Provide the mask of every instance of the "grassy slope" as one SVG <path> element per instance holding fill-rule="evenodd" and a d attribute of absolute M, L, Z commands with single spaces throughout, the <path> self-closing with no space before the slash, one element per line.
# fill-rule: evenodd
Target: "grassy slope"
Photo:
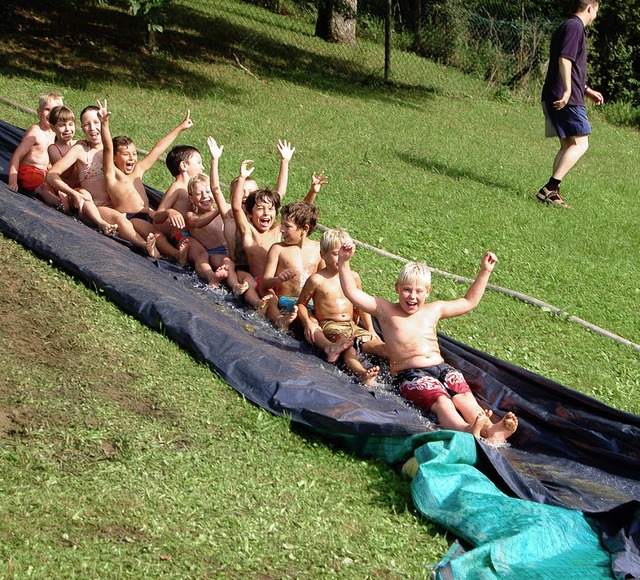
<path fill-rule="evenodd" d="M 167 52 L 151 57 L 132 58 L 126 32 L 110 33 L 106 26 L 122 17 L 109 11 L 99 14 L 100 34 L 112 34 L 113 50 L 103 51 L 94 31 L 99 25 L 87 24 L 51 52 L 46 43 L 23 43 L 7 31 L 0 45 L 3 64 L 0 94 L 32 107 L 39 93 L 57 87 L 76 111 L 100 97 L 109 97 L 116 129 L 134 136 L 139 146 L 149 149 L 157 138 L 178 123 L 189 106 L 197 125 L 184 140 L 204 148 L 205 137 L 211 133 L 226 146 L 222 164 L 223 180 L 230 181 L 243 157 L 255 158 L 259 182 L 274 184 L 277 167 L 273 143 L 284 136 L 296 145 L 289 190 L 292 198 L 302 195 L 311 171 L 325 169 L 332 180 L 319 199 L 322 224 L 345 226 L 358 238 L 410 258 L 423 258 L 438 268 L 473 277 L 484 249 L 496 250 L 501 260 L 492 281 L 539 298 L 640 343 L 640 301 L 637 224 L 637 133 L 608 126 L 592 111 L 595 130 L 591 149 L 565 182 L 566 197 L 577 207 L 573 212 L 552 211 L 535 203 L 533 193 L 547 175 L 556 144 L 541 138 L 542 126 L 537 104 L 495 101 L 486 86 L 428 62 L 397 56 L 394 75 L 410 87 L 386 88 L 361 82 L 380 61 L 381 51 L 353 53 L 346 47 L 327 46 L 298 31 L 307 28 L 246 5 L 223 1 L 177 4 L 173 28 L 164 36 Z M 127 327 L 126 339 L 108 361 L 123 365 L 124 399 L 135 398 L 135 390 L 159 383 L 151 399 L 176 397 L 171 407 L 180 409 L 185 391 L 167 392 L 162 385 L 184 385 L 183 374 L 205 382 L 198 399 L 209 416 L 233 413 L 222 433 L 210 443 L 199 416 L 178 419 L 179 431 L 188 431 L 205 454 L 227 437 L 237 442 L 226 453 L 250 453 L 253 446 L 270 450 L 282 438 L 289 448 L 268 458 L 281 470 L 289 470 L 286 459 L 311 446 L 287 481 L 302 481 L 303 464 L 316 474 L 336 460 L 335 472 L 313 485 L 328 494 L 327 481 L 339 481 L 331 496 L 351 498 L 353 469 L 363 485 L 349 505 L 364 504 L 363 516 L 385 528 L 397 505 L 383 502 L 381 513 L 369 510 L 377 495 L 398 495 L 392 472 L 334 454 L 290 433 L 284 424 L 230 398 L 221 411 L 212 406 L 208 374 L 161 338 L 140 328 L 101 300 L 83 319 L 88 336 L 101 333 L 103 324 Z M 623 409 L 640 413 L 638 354 L 571 323 L 505 297 L 488 292 L 479 308 L 468 316 L 441 324 L 442 330 L 471 345 L 541 373 Z M 83 466 L 94 453 L 108 453 L 115 432 L 122 431 L 129 455 L 118 454 L 113 469 L 138 465 L 141 472 L 160 473 L 157 463 L 175 459 L 157 450 L 152 429 L 137 442 L 135 432 L 117 412 L 92 408 L 91 413 L 108 413 L 99 428 L 77 431 L 48 420 L 5 454 L 5 462 L 16 456 L 16 478 L 28 472 L 27 466 L 44 461 L 45 468 L 32 496 L 8 492 L 12 485 L 3 469 L 3 487 L 20 511 L 33 504 L 34 526 L 51 526 L 57 515 L 47 514 L 48 504 L 33 499 L 70 464 L 65 454 L 50 461 L 46 445 L 62 449 L 75 440 Z M 220 486 L 208 498 L 221 494 L 219 541 L 225 533 L 234 541 L 215 548 L 230 553 L 230 562 L 214 566 L 247 566 L 256 572 L 271 565 L 270 547 L 298 544 L 282 538 L 271 542 L 259 513 L 250 515 L 247 532 L 227 533 L 241 504 Z M 18 387 L 32 393 L 28 399 L 3 397 L 3 405 L 20 407 L 33 402 L 34 385 L 45 383 L 56 393 L 47 402 L 67 403 L 97 377 L 63 365 L 43 380 L 42 370 L 17 349 L 3 365 L 24 369 L 4 380 L 6 392 Z M 316 509 L 303 510 L 284 528 L 298 537 L 309 558 L 288 570 L 284 547 L 273 558 L 277 576 L 339 568 L 342 560 L 360 549 L 356 533 L 342 552 L 327 544 L 317 556 L 308 537 Z M 122 556 L 122 565 L 137 569 L 137 560 L 156 563 L 162 543 L 186 534 L 176 523 L 192 503 L 180 497 L 170 511 L 172 524 L 148 542 L 118 538 L 110 546 L 123 551 L 100 555 L 109 563 Z M 360 250 L 357 263 L 368 290 L 389 296 L 398 264 Z M 147 498 L 134 492 L 133 507 L 112 518 L 114 529 L 132 516 L 137 530 L 156 529 L 153 512 L 163 483 L 158 476 Z M 375 542 L 390 542 L 388 534 L 374 535 L 361 545 L 369 554 L 353 572 L 353 577 L 393 570 L 388 550 Z M 94 463 L 100 471 L 77 475 L 70 493 L 58 490 L 57 501 L 74 503 L 103 475 L 101 463 Z M 444 542 L 427 527 L 416 527 L 401 500 L 401 526 L 415 531 L 406 544 L 435 542 L 436 553 Z M 167 369 L 133 372 L 131 361 L 146 358 L 149 340 L 172 362 Z M 436 277 L 434 284 L 436 297 L 448 298 L 462 294 L 465 287 Z M 403 553 L 397 574 L 415 576 L 426 559 Z M 274 474 L 243 479 L 244 469 L 235 470 L 227 478 L 239 487 L 270 481 Z M 21 126 L 34 122 L 30 116 L 1 105 L 0 117 Z M 243 39 L 231 48 L 262 81 L 235 67 L 224 37 Z M 46 329 L 53 312 L 39 313 L 35 296 L 23 305 Z M 149 176 L 149 182 L 161 188 L 170 183 L 166 170 L 158 166 Z M 74 285 L 55 275 L 51 294 L 70 292 Z M 181 540 L 180 549 L 198 554 L 197 535 Z M 213 473 L 187 471 L 185 480 L 197 482 L 213 479 Z M 11 544 L 24 566 L 28 547 L 16 537 Z M 31 277 L 49 279 L 50 269 L 32 263 Z M 342 522 L 332 533 L 351 538 L 340 526 L 350 524 L 333 512 L 327 519 Z M 388 482 L 382 492 L 367 490 L 367 480 Z M 143 475 L 127 484 L 130 488 L 146 489 Z M 260 471 L 259 457 L 255 454 L 241 458 Z M 235 418 L 247 414 L 250 427 L 235 427 Z M 79 390 L 56 389 L 56 381 L 78 385 Z M 6 277 L 16 276 L 10 261 L 1 265 Z M 167 496 L 184 494 L 177 479 Z M 45 545 L 60 537 L 50 531 L 42 537 Z M 52 30 L 44 12 L 42 36 Z M 108 310 L 108 323 L 97 313 Z"/>

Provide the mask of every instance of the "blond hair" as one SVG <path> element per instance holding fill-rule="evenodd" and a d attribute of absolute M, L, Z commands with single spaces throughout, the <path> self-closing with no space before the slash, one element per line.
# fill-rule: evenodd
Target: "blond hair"
<path fill-rule="evenodd" d="M 353 240 L 346 230 L 339 228 L 326 230 L 322 235 L 320 241 L 320 250 L 322 254 L 327 254 L 335 249 L 345 243 L 353 243 Z"/>
<path fill-rule="evenodd" d="M 189 180 L 187 188 L 189 196 L 192 196 L 194 193 L 194 189 L 196 184 L 203 184 L 209 186 L 210 182 L 209 177 L 205 174 L 201 173 L 196 175 Z"/>
<path fill-rule="evenodd" d="M 423 262 L 408 262 L 401 270 L 398 275 L 397 282 L 398 285 L 407 285 L 407 284 L 423 286 L 428 289 L 431 284 L 431 272 L 428 266 Z"/>
<path fill-rule="evenodd" d="M 40 96 L 38 100 L 38 109 L 42 109 L 49 101 L 56 100 L 61 102 L 59 103 L 63 103 L 63 95 L 56 93 L 45 93 Z"/>

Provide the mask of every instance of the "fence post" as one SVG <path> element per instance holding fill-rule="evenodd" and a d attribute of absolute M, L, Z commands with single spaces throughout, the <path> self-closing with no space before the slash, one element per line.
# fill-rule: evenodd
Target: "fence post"
<path fill-rule="evenodd" d="M 385 19 L 385 54 L 384 77 L 385 84 L 390 81 L 391 69 L 391 50 L 392 34 L 393 12 L 393 0 L 387 0 L 387 7 Z"/>

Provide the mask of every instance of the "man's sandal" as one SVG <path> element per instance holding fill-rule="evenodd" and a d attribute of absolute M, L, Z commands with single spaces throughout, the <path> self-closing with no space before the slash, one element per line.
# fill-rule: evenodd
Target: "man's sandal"
<path fill-rule="evenodd" d="M 536 196 L 537 200 L 543 203 L 549 204 L 557 207 L 561 207 L 567 209 L 571 209 L 571 206 L 564 201 L 564 200 L 560 195 L 558 190 L 550 190 L 543 186 L 538 192 Z"/>

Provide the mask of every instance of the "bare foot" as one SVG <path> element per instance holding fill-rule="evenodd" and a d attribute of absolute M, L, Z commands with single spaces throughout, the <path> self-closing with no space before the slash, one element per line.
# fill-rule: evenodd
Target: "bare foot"
<path fill-rule="evenodd" d="M 517 430 L 518 424 L 518 419 L 512 412 L 508 412 L 501 420 L 495 423 L 491 423 L 482 431 L 481 435 L 491 444 L 498 444 L 503 443 Z"/>
<path fill-rule="evenodd" d="M 208 283 L 209 287 L 214 287 L 219 285 L 221 281 L 228 277 L 228 265 L 222 265 L 216 269 L 213 273 L 211 278 Z"/>
<path fill-rule="evenodd" d="M 161 255 L 156 246 L 156 235 L 150 232 L 147 237 L 145 245 L 148 255 L 153 258 L 160 258 Z"/>
<path fill-rule="evenodd" d="M 292 312 L 287 312 L 277 317 L 276 323 L 276 327 L 282 330 L 287 330 L 292 322 L 297 318 L 298 312 L 298 306 L 294 305 Z"/>
<path fill-rule="evenodd" d="M 484 436 L 483 430 L 485 430 L 492 424 L 486 411 L 483 410 L 469 426 L 468 430 L 475 438 L 479 438 L 480 436 Z"/>
<path fill-rule="evenodd" d="M 261 298 L 256 307 L 257 312 L 262 316 L 266 316 L 266 313 L 268 306 L 269 301 L 276 296 L 272 293 L 268 293 L 263 297 Z"/>
<path fill-rule="evenodd" d="M 359 375 L 364 384 L 370 386 L 374 385 L 377 377 L 380 371 L 380 366 L 372 366 Z"/>
<path fill-rule="evenodd" d="M 189 245 L 190 241 L 188 238 L 183 238 L 178 245 L 178 256 L 177 260 L 180 265 L 184 265 L 187 264 L 188 258 Z"/>
<path fill-rule="evenodd" d="M 110 224 L 104 220 L 98 225 L 100 232 L 106 235 L 112 235 L 116 233 L 118 228 L 117 224 Z"/>
<path fill-rule="evenodd" d="M 239 282 L 233 286 L 232 290 L 235 296 L 238 297 L 242 296 L 249 288 L 249 284 L 246 281 L 241 283 Z"/>
<path fill-rule="evenodd" d="M 328 362 L 335 363 L 339 358 L 342 353 L 353 345 L 353 339 L 345 339 L 334 343 L 331 343 L 324 349 Z"/>

